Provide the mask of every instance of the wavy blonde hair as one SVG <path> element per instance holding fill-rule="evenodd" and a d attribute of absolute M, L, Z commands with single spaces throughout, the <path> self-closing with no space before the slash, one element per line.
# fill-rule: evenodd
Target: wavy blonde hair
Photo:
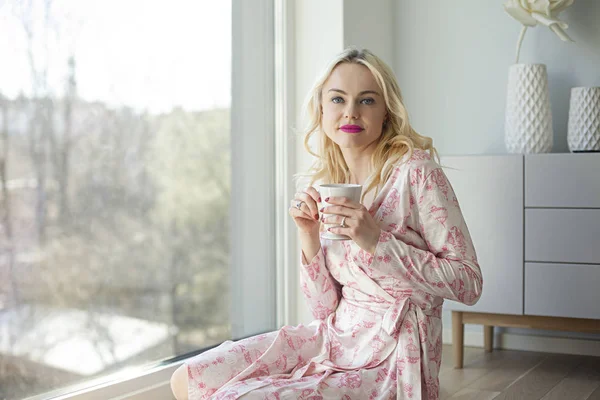
<path fill-rule="evenodd" d="M 305 105 L 304 111 L 309 122 L 308 126 L 305 131 L 304 146 L 311 155 L 315 156 L 316 160 L 309 171 L 310 185 L 318 181 L 325 183 L 349 183 L 350 179 L 349 170 L 339 146 L 332 141 L 322 130 L 322 91 L 324 84 L 336 67 L 342 63 L 352 63 L 364 65 L 370 70 L 383 93 L 388 117 L 383 126 L 381 135 L 371 159 L 371 174 L 364 184 L 363 197 L 371 190 L 376 190 L 375 197 L 382 184 L 388 180 L 392 172 L 394 165 L 398 163 L 407 152 L 411 158 L 414 148 L 429 151 L 430 155 L 439 161 L 439 158 L 432 139 L 418 134 L 409 123 L 407 111 L 403 103 L 401 92 L 393 72 L 382 60 L 366 49 L 348 48 L 341 53 L 328 65 L 309 92 Z M 317 154 L 310 148 L 309 141 L 316 133 L 321 138 Z"/>

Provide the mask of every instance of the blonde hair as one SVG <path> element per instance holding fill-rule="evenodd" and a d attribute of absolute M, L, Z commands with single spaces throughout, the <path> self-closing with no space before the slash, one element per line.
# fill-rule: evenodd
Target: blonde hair
<path fill-rule="evenodd" d="M 364 184 L 363 197 L 370 191 L 375 189 L 377 194 L 381 185 L 388 180 L 392 172 L 394 165 L 398 163 L 407 152 L 411 158 L 414 148 L 428 151 L 432 157 L 439 159 L 431 138 L 419 135 L 409 124 L 407 111 L 404 105 L 399 87 L 392 71 L 382 60 L 366 49 L 348 48 L 338 55 L 326 68 L 309 92 L 304 110 L 309 122 L 308 126 L 305 132 L 304 145 L 307 151 L 317 159 L 309 171 L 310 185 L 318 181 L 325 183 L 349 183 L 350 177 L 348 168 L 340 149 L 322 130 L 322 91 L 324 84 L 335 68 L 342 63 L 352 63 L 364 65 L 370 70 L 383 93 L 388 117 L 383 126 L 383 130 L 371 159 L 372 172 Z M 320 138 L 319 150 L 316 154 L 309 146 L 309 141 L 314 134 L 319 134 Z"/>

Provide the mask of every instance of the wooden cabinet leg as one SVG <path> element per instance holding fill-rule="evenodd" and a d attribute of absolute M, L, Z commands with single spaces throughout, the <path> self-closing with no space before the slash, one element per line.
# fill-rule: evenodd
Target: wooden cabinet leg
<path fill-rule="evenodd" d="M 453 342 L 454 360 L 455 368 L 462 369 L 463 367 L 464 343 L 464 334 L 463 313 L 459 311 L 452 311 L 452 328 Z"/>
<path fill-rule="evenodd" d="M 493 345 L 494 327 L 490 325 L 485 325 L 484 328 L 484 343 L 485 351 L 488 352 L 492 352 L 493 350 Z"/>

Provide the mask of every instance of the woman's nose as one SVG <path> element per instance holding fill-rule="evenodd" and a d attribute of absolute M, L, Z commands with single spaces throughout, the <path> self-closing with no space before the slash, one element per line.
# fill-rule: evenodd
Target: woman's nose
<path fill-rule="evenodd" d="M 358 110 L 354 103 L 348 103 L 344 113 L 344 117 L 348 119 L 358 119 L 359 115 L 358 114 Z"/>

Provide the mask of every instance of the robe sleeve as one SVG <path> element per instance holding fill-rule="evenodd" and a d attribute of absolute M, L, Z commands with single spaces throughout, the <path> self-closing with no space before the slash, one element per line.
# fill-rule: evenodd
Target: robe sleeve
<path fill-rule="evenodd" d="M 398 239 L 390 232 L 382 231 L 374 254 L 367 258 L 367 268 L 391 270 L 394 275 L 411 282 L 415 288 L 431 294 L 470 305 L 476 304 L 481 295 L 483 279 L 473 244 L 454 192 L 442 169 L 437 167 L 411 189 L 417 200 L 417 209 L 421 235 L 427 244 L 429 250 L 423 250 Z"/>
<path fill-rule="evenodd" d="M 333 278 L 326 265 L 326 260 L 323 248 L 321 248 L 311 261 L 307 264 L 302 263 L 300 277 L 301 288 L 307 303 L 314 317 L 317 319 L 325 320 L 329 315 L 335 311 L 339 303 L 341 289 L 339 283 Z"/>

